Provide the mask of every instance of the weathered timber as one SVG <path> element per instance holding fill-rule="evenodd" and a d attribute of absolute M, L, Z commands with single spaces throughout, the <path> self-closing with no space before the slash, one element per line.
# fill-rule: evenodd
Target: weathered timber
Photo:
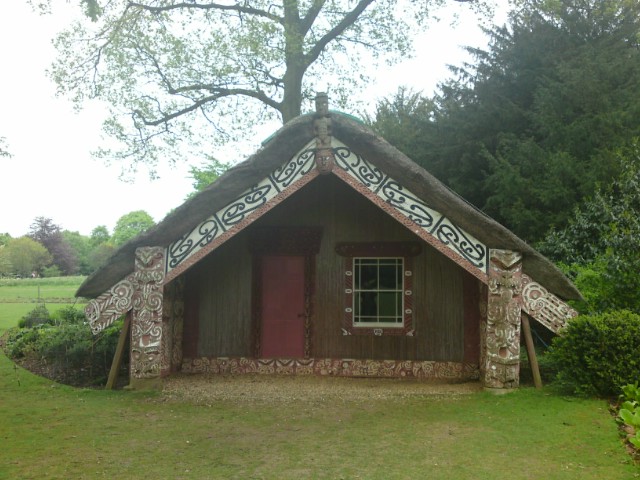
<path fill-rule="evenodd" d="M 114 356 L 105 388 L 108 390 L 112 390 L 117 381 L 120 368 L 121 368 L 122 361 L 127 339 L 129 334 L 131 321 L 132 312 L 130 310 L 125 316 L 124 324 L 120 333 Z"/>

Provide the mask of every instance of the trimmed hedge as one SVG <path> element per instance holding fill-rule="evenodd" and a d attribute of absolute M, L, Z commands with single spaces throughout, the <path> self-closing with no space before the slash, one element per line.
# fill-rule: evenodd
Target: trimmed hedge
<path fill-rule="evenodd" d="M 619 395 L 620 386 L 636 382 L 640 376 L 640 315 L 624 310 L 603 313 L 599 315 L 581 316 L 571 321 L 561 334 L 553 340 L 551 348 L 547 354 L 558 369 L 556 383 L 568 388 L 578 395 L 610 397 Z"/>

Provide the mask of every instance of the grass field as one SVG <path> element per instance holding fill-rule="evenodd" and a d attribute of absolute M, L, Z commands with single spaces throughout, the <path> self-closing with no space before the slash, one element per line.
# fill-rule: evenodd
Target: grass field
<path fill-rule="evenodd" d="M 373 389 L 370 400 L 314 401 L 293 401 L 283 404 L 249 400 L 200 402 L 178 401 L 158 393 L 77 389 L 54 383 L 22 370 L 0 353 L 0 479 L 94 479 L 98 478 L 223 479 L 485 479 L 506 478 L 513 479 L 622 480 L 640 478 L 640 470 L 625 452 L 615 424 L 604 401 L 560 397 L 550 391 L 525 388 L 503 397 L 480 393 L 450 397 L 414 397 L 377 400 Z M 0 330 L 16 324 L 18 315 L 26 313 L 33 305 L 0 303 Z"/>
<path fill-rule="evenodd" d="M 35 303 L 39 301 L 45 301 L 49 303 L 73 303 L 75 299 L 75 293 L 85 277 L 77 277 L 38 278 L 36 279 L 0 279 L 0 303 Z"/>

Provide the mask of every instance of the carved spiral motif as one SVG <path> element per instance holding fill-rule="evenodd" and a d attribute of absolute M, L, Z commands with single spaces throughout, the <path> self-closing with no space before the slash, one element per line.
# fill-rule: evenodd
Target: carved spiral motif
<path fill-rule="evenodd" d="M 379 185 L 383 182 L 385 175 L 382 171 L 368 162 L 362 157 L 354 153 L 346 147 L 338 147 L 333 150 L 336 157 L 336 162 L 340 168 L 349 172 L 357 179 L 368 188 L 373 189 L 372 187 Z"/>
<path fill-rule="evenodd" d="M 290 185 L 301 176 L 306 174 L 313 168 L 314 153 L 314 149 L 307 149 L 302 152 L 293 160 L 275 170 L 271 175 L 271 179 L 280 189 L 288 187 Z"/>
<path fill-rule="evenodd" d="M 421 200 L 407 192 L 397 181 L 386 181 L 382 188 L 381 192 L 386 202 L 402 212 L 411 220 L 422 228 L 427 229 L 431 227 L 434 222 L 434 218 L 430 213 L 428 207 Z"/>
<path fill-rule="evenodd" d="M 450 246 L 464 258 L 479 268 L 484 268 L 486 264 L 487 249 L 484 245 L 478 242 L 474 242 L 460 229 L 449 223 L 441 223 L 435 232 L 435 236 L 446 245 Z"/>

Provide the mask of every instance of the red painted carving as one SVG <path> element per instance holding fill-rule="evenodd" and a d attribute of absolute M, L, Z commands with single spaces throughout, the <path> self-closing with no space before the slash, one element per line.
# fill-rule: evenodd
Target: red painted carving
<path fill-rule="evenodd" d="M 133 316 L 131 336 L 131 377 L 136 378 L 152 378 L 160 375 L 161 364 L 162 321 L 163 299 L 164 264 L 164 249 L 159 247 L 145 247 L 136 249 L 134 280 L 136 287 L 133 297 Z"/>
<path fill-rule="evenodd" d="M 276 374 L 363 377 L 409 378 L 426 379 L 468 380 L 477 380 L 479 376 L 478 364 L 451 362 L 415 361 L 339 359 L 253 359 L 242 357 L 221 357 L 213 358 L 203 357 L 192 359 L 185 359 L 182 366 L 182 371 L 186 373 L 241 374 Z"/>
<path fill-rule="evenodd" d="M 490 257 L 488 291 L 488 299 L 486 309 L 486 324 L 482 327 L 483 340 L 482 345 L 483 351 L 481 368 L 483 386 L 491 388 L 516 388 L 519 383 L 520 339 L 520 324 L 522 281 L 522 272 L 521 255 L 515 252 L 500 250 L 490 250 Z"/>

